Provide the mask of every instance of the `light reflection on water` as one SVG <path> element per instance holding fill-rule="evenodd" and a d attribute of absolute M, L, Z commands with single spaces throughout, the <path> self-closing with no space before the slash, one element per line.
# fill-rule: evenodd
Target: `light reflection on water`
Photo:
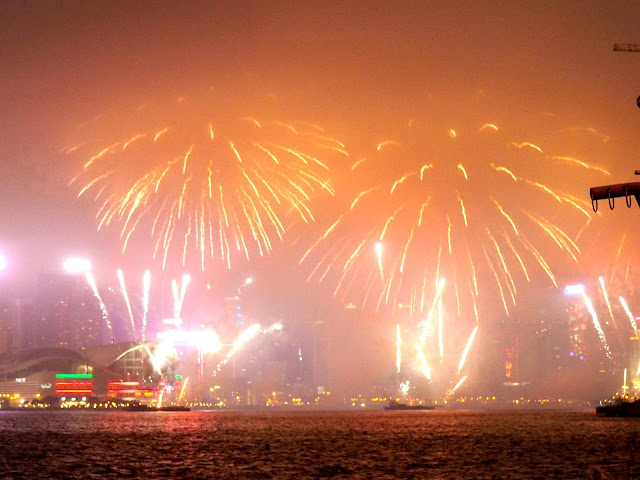
<path fill-rule="evenodd" d="M 640 478 L 640 465 L 635 462 L 640 438 L 640 419 L 614 419 L 598 417 L 590 411 L 498 412 L 431 411 L 425 412 L 272 412 L 261 413 L 199 412 L 88 412 L 79 411 L 49 412 L 0 412 L 0 470 L 2 478 L 188 478 L 254 479 L 267 478 L 358 478 L 387 479 L 398 478 L 575 479 Z"/>

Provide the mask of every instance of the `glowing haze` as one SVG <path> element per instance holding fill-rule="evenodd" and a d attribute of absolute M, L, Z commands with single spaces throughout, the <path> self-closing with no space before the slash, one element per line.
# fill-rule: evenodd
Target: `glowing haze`
<path fill-rule="evenodd" d="M 188 2 L 156 6 L 128 2 L 31 4 L 4 1 L 0 11 L 7 24 L 1 31 L 0 122 L 0 249 L 10 267 L 2 272 L 2 286 L 15 295 L 30 295 L 39 272 L 63 272 L 61 261 L 70 252 L 83 252 L 93 265 L 85 275 L 98 296 L 105 292 L 100 279 L 115 272 L 152 271 L 156 282 L 193 275 L 185 309 L 204 310 L 214 297 L 235 294 L 241 278 L 252 273 L 254 302 L 265 315 L 276 312 L 292 323 L 326 319 L 329 337 L 352 348 L 336 348 L 335 362 L 344 381 L 374 382 L 410 363 L 414 371 L 447 377 L 446 391 L 457 395 L 482 378 L 489 345 L 510 336 L 525 336 L 549 301 L 536 288 L 558 300 L 566 283 L 593 282 L 602 275 L 612 314 L 595 287 L 587 295 L 615 359 L 614 322 L 621 337 L 631 331 L 640 303 L 631 285 L 638 258 L 633 249 L 639 209 L 591 212 L 587 203 L 590 185 L 630 181 L 638 166 L 637 105 L 640 55 L 612 51 L 613 43 L 639 43 L 636 5 L 595 1 L 534 4 L 507 2 L 370 2 Z M 135 306 L 124 318 L 145 338 L 147 315 L 135 316 Z M 130 294 L 134 280 L 123 274 L 117 293 Z M 413 333 L 394 316 L 409 309 Z M 595 323 L 589 323 L 597 345 L 603 344 Z"/>

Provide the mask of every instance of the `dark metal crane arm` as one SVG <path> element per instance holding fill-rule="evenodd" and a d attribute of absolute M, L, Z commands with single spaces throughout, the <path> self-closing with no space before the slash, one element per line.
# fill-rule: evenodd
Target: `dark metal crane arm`
<path fill-rule="evenodd" d="M 640 182 L 633 182 L 631 183 L 618 184 L 594 187 L 590 188 L 590 195 L 594 212 L 598 209 L 597 200 L 607 199 L 609 204 L 610 209 L 614 209 L 614 198 L 619 197 L 625 197 L 626 205 L 631 208 L 632 202 L 631 197 L 634 196 L 639 207 L 640 205 Z"/>

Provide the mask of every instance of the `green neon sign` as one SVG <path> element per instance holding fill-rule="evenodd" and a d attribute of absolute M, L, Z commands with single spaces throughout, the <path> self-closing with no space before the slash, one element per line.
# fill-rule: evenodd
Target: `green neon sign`
<path fill-rule="evenodd" d="M 83 374 L 63 373 L 58 373 L 57 375 L 56 373 L 56 378 L 69 379 L 90 379 L 94 376 L 91 374 Z"/>

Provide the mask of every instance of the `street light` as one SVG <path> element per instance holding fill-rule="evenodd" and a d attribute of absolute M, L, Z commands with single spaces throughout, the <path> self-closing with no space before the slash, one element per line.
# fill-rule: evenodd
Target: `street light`
<path fill-rule="evenodd" d="M 2 253 L 0 253 L 0 271 L 2 271 L 6 269 L 7 267 L 7 261 L 6 256 Z"/>

